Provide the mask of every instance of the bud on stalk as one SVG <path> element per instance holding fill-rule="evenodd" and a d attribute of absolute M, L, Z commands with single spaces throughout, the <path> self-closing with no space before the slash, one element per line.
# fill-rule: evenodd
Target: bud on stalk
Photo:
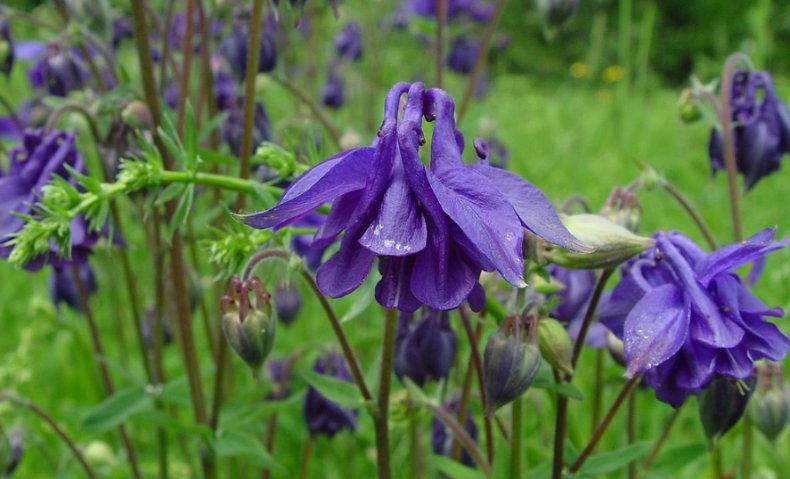
<path fill-rule="evenodd" d="M 233 277 L 228 287 L 227 294 L 221 299 L 222 317 L 222 327 L 228 342 L 236 353 L 249 365 L 255 378 L 263 363 L 273 347 L 276 321 L 273 314 L 269 294 L 265 291 L 257 277 L 243 282 L 237 277 Z M 250 300 L 250 293 L 254 294 L 255 300 L 254 306 Z"/>

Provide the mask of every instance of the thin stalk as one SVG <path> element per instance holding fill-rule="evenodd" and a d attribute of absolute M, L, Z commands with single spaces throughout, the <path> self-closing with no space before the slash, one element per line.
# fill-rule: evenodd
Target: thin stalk
<path fill-rule="evenodd" d="M 278 419 L 278 415 L 275 411 L 270 417 L 267 423 L 267 429 L 265 438 L 264 443 L 266 450 L 271 453 L 273 450 L 276 435 L 276 431 Z M 261 475 L 262 479 L 269 479 L 271 475 L 271 470 L 267 468 L 263 470 Z"/>
<path fill-rule="evenodd" d="M 166 64 L 170 63 L 173 78 L 176 78 L 178 74 L 178 68 L 170 50 L 169 34 L 173 19 L 176 1 L 174 0 L 168 0 L 164 23 L 160 30 L 160 36 L 162 43 L 162 57 L 164 61 L 160 62 L 160 77 L 159 90 L 164 92 L 167 78 L 166 73 Z M 148 14 L 152 18 L 152 22 L 155 26 L 158 25 L 158 17 L 156 12 L 149 8 L 147 2 L 143 2 L 147 9 Z"/>
<path fill-rule="evenodd" d="M 320 108 L 303 92 L 287 80 L 278 78 L 277 76 L 272 76 L 273 80 L 285 88 L 297 99 L 306 106 L 311 112 L 314 118 L 323 126 L 332 142 L 337 149 L 341 149 L 340 140 L 340 134 L 338 130 L 322 112 Z"/>
<path fill-rule="evenodd" d="M 207 343 L 209 347 L 209 351 L 212 357 L 216 357 L 217 339 L 221 338 L 221 333 L 219 336 L 212 334 L 211 321 L 206 302 L 206 295 L 202 292 L 202 283 L 200 286 L 201 293 L 197 299 L 197 306 L 200 312 Z M 187 217 L 186 223 L 188 247 L 193 270 L 197 275 L 200 270 L 200 264 L 199 249 L 194 231 L 192 219 Z"/>
<path fill-rule="evenodd" d="M 638 376 L 630 379 L 623 387 L 610 408 L 603 420 L 586 446 L 573 464 L 569 467 L 569 472 L 573 473 L 578 471 L 592 452 L 611 422 L 623 401 L 629 395 L 640 379 Z"/>
<path fill-rule="evenodd" d="M 194 25 L 193 19 L 195 12 L 195 6 L 196 0 L 187 0 L 186 4 L 185 19 L 186 27 L 185 36 L 182 40 L 182 66 L 179 81 L 179 93 L 177 109 L 177 131 L 180 136 L 184 136 L 184 128 L 186 113 L 186 104 L 189 97 L 189 80 L 191 76 L 193 47 Z"/>
<path fill-rule="evenodd" d="M 209 16 L 205 9 L 202 2 L 197 2 L 199 16 L 201 45 L 200 51 L 201 59 L 201 88 L 202 92 L 200 99 L 207 99 L 208 118 L 211 119 L 217 115 L 217 105 L 213 95 L 214 87 L 214 78 L 211 65 L 210 38 L 210 25 Z M 210 134 L 208 140 L 208 147 L 215 150 L 219 144 L 219 133 L 217 129 L 213 129 Z M 200 119 L 200 108 L 198 108 L 196 113 Z"/>
<path fill-rule="evenodd" d="M 435 79 L 436 87 L 442 88 L 442 78 L 444 58 L 443 48 L 444 46 L 444 30 L 447 18 L 447 0 L 436 0 L 435 4 L 437 24 L 436 28 L 435 47 Z"/>
<path fill-rule="evenodd" d="M 475 352 L 471 351 L 469 360 L 462 388 L 461 397 L 459 402 L 458 419 L 459 424 L 466 424 L 468 406 L 470 397 L 472 380 L 475 370 L 473 358 Z M 460 458 L 461 450 L 461 444 L 457 438 L 453 442 L 450 457 L 457 462 Z M 482 322 L 478 322 L 474 335 L 474 340 L 469 341 L 470 347 L 476 349 L 478 345 L 478 340 L 482 332 Z"/>
<path fill-rule="evenodd" d="M 311 459 L 312 451 L 313 435 L 308 435 L 303 447 L 300 463 L 300 470 L 299 479 L 306 479 L 308 478 L 310 459 Z"/>
<path fill-rule="evenodd" d="M 255 102 L 255 84 L 258 68 L 258 61 L 260 46 L 263 0 L 253 0 L 252 14 L 247 55 L 244 100 L 244 125 L 241 148 L 241 160 L 239 176 L 242 180 L 250 177 L 250 158 L 252 147 L 253 122 Z M 237 197 L 235 207 L 236 211 L 242 211 L 245 205 L 246 196 L 240 193 Z"/>
<path fill-rule="evenodd" d="M 710 448 L 711 458 L 712 463 L 714 471 L 714 477 L 717 479 L 723 479 L 726 477 L 724 473 L 723 468 L 721 456 L 718 444 L 713 443 Z"/>
<path fill-rule="evenodd" d="M 8 401 L 29 410 L 50 426 L 67 446 L 72 454 L 79 463 L 89 479 L 95 479 L 98 477 L 84 457 L 75 443 L 60 425 L 45 411 L 29 400 L 19 396 L 11 392 L 5 391 L 0 393 L 0 402 Z"/>
<path fill-rule="evenodd" d="M 687 199 L 683 196 L 681 192 L 668 182 L 664 181 L 662 185 L 664 189 L 686 212 L 693 221 L 703 235 L 709 247 L 713 250 L 718 249 L 718 245 L 713 235 L 708 227 L 699 213 Z"/>
<path fill-rule="evenodd" d="M 472 71 L 469 76 L 457 118 L 457 123 L 460 125 L 465 115 L 485 59 L 488 52 L 492 37 L 498 20 L 504 7 L 506 0 L 498 0 L 493 14 L 486 25 L 483 36 Z"/>
<path fill-rule="evenodd" d="M 731 96 L 736 65 L 740 62 L 748 61 L 743 54 L 735 53 L 728 57 L 723 73 L 721 91 L 721 107 L 719 114 L 722 131 L 722 138 L 724 149 L 724 157 L 727 176 L 730 207 L 734 242 L 739 242 L 743 239 L 742 226 L 737 183 L 737 171 L 733 132 L 731 126 Z M 745 456 L 751 451 L 744 451 Z"/>
<path fill-rule="evenodd" d="M 636 425 L 636 391 L 634 388 L 628 396 L 627 408 L 626 437 L 626 444 L 629 446 L 635 443 L 636 437 L 636 433 L 635 429 Z M 627 479 L 636 479 L 636 462 L 632 461 L 628 463 L 627 474 Z"/>
<path fill-rule="evenodd" d="M 467 337 L 472 348 L 472 359 L 478 379 L 480 393 L 483 410 L 488 412 L 488 401 L 487 392 L 485 386 L 485 379 L 482 359 L 479 352 L 476 339 L 471 327 L 471 323 L 468 310 L 462 306 L 459 310 Z M 488 414 L 484 414 L 484 421 L 486 440 L 487 457 L 489 462 L 493 464 L 494 456 L 494 449 L 493 428 L 491 422 L 491 418 Z"/>
<path fill-rule="evenodd" d="M 487 477 L 491 475 L 491 466 L 473 440 L 462 426 L 457 422 L 455 418 L 440 406 L 431 402 L 427 402 L 422 405 L 431 412 L 445 427 L 449 428 L 452 432 L 461 442 L 466 449 Z"/>
<path fill-rule="evenodd" d="M 512 402 L 511 409 L 511 446 L 510 479 L 521 479 L 521 466 L 523 427 L 522 415 L 523 407 L 523 397 L 519 396 Z"/>
<path fill-rule="evenodd" d="M 208 186 L 212 186 L 231 191 L 247 194 L 252 194 L 255 190 L 250 180 L 246 180 L 219 174 L 198 172 L 194 174 L 188 172 L 174 171 L 163 171 L 157 178 L 163 183 L 191 183 Z M 276 196 L 280 196 L 283 192 L 282 188 L 271 185 L 261 184 L 264 189 Z"/>
<path fill-rule="evenodd" d="M 227 361 L 228 357 L 227 341 L 225 339 L 221 326 L 221 322 L 218 322 L 217 330 L 218 342 L 215 352 L 215 358 L 214 362 L 215 366 L 213 382 L 212 396 L 212 400 L 209 418 L 209 425 L 212 431 L 216 431 L 218 424 L 219 415 L 223 398 L 223 392 L 224 374 L 226 369 L 225 365 Z"/>
<path fill-rule="evenodd" d="M 752 419 L 748 414 L 744 414 L 743 419 L 741 435 L 742 435 L 742 450 L 741 475 L 741 479 L 748 479 L 751 477 L 752 463 L 753 441 Z"/>
<path fill-rule="evenodd" d="M 562 479 L 564 460 L 564 445 L 567 426 L 567 420 L 568 398 L 564 395 L 557 395 L 557 406 L 555 418 L 555 428 L 553 446 L 552 471 L 552 479 Z M 553 371 L 556 384 L 561 384 L 563 380 L 559 372 L 554 367 Z"/>
<path fill-rule="evenodd" d="M 607 282 L 614 271 L 613 267 L 603 270 L 597 282 L 584 317 L 582 325 L 580 328 L 578 336 L 574 345 L 571 364 L 573 368 L 575 368 L 582 350 L 590 324 L 592 323 L 599 302 Z M 570 379 L 566 374 L 566 380 L 569 381 Z"/>
<path fill-rule="evenodd" d="M 106 397 L 111 397 L 114 392 L 114 386 L 106 363 L 104 350 L 98 330 L 88 298 L 88 292 L 76 264 L 72 262 L 71 267 L 72 275 L 77 288 L 81 308 L 89 328 L 91 342 Z M 133 476 L 137 479 L 141 479 L 140 473 L 137 462 L 136 452 L 126 432 L 125 426 L 122 424 L 117 427 L 124 448 L 126 451 Z"/>
<path fill-rule="evenodd" d="M 420 436 L 420 423 L 417 417 L 412 417 L 409 424 L 410 432 L 410 457 L 411 473 L 410 477 L 414 479 L 423 479 L 425 469 L 424 458 Z"/>
<path fill-rule="evenodd" d="M 643 470 L 646 471 L 650 468 L 655 459 L 658 455 L 670 431 L 674 425 L 680 414 L 682 407 L 682 405 L 676 409 L 667 421 L 646 460 L 643 466 Z"/>
<path fill-rule="evenodd" d="M 385 316 L 385 329 L 382 341 L 382 352 L 377 403 L 377 409 L 373 417 L 376 441 L 376 456 L 378 479 L 387 479 L 391 478 L 390 453 L 388 421 L 389 403 L 395 336 L 397 320 L 396 310 L 388 309 Z"/>

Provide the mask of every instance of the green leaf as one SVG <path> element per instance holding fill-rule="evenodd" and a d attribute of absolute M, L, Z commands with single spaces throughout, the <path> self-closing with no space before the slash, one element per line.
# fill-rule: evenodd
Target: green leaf
<path fill-rule="evenodd" d="M 172 183 L 164 188 L 161 193 L 156 196 L 155 204 L 158 206 L 162 205 L 176 198 L 182 197 L 188 185 L 183 183 Z"/>
<path fill-rule="evenodd" d="M 172 238 L 176 231 L 185 223 L 193 201 L 195 188 L 195 184 L 189 184 L 186 189 L 185 193 L 179 200 L 179 202 L 168 227 L 168 238 Z"/>
<path fill-rule="evenodd" d="M 260 443 L 260 439 L 249 433 L 243 431 L 233 430 L 224 430 L 214 443 L 215 452 L 220 456 L 238 456 L 247 460 L 258 466 L 285 470 Z"/>
<path fill-rule="evenodd" d="M 150 404 L 150 398 L 146 391 L 145 386 L 132 387 L 115 393 L 90 411 L 83 420 L 82 427 L 85 431 L 96 433 L 109 430 L 122 423 L 130 416 L 139 411 Z"/>
<path fill-rule="evenodd" d="M 587 475 L 597 477 L 604 474 L 625 468 L 630 462 L 641 458 L 647 455 L 654 444 L 650 441 L 641 441 L 619 449 L 594 455 L 587 460 L 579 471 L 579 475 Z"/>
<path fill-rule="evenodd" d="M 344 323 L 350 321 L 355 318 L 360 316 L 368 307 L 371 303 L 374 297 L 375 286 L 375 282 L 368 278 L 368 280 L 364 281 L 358 291 L 358 294 L 353 295 L 353 301 L 349 307 L 341 317 L 339 322 Z"/>
<path fill-rule="evenodd" d="M 189 420 L 176 418 L 165 412 L 160 410 L 152 410 L 139 415 L 139 420 L 144 421 L 147 427 L 161 427 L 170 431 L 190 436 L 199 438 L 203 440 L 210 440 L 213 435 L 212 430 L 207 426 L 194 423 Z"/>
<path fill-rule="evenodd" d="M 704 457 L 708 450 L 706 443 L 695 443 L 693 444 L 688 444 L 671 447 L 668 447 L 660 452 L 650 469 L 652 471 L 659 471 L 672 472 L 677 471 L 681 468 L 702 457 Z"/>
<path fill-rule="evenodd" d="M 484 473 L 477 469 L 470 468 L 445 456 L 437 455 L 433 455 L 431 461 L 436 469 L 447 476 L 456 479 L 485 479 L 486 477 Z"/>
<path fill-rule="evenodd" d="M 230 166 L 234 166 L 239 163 L 239 159 L 234 156 L 206 149 L 199 149 L 198 152 L 200 156 L 206 163 L 223 165 Z"/>
<path fill-rule="evenodd" d="M 329 376 L 320 374 L 310 371 L 304 371 L 302 375 L 306 381 L 322 395 L 328 399 L 346 408 L 358 408 L 364 405 L 364 401 L 355 385 L 351 383 Z"/>

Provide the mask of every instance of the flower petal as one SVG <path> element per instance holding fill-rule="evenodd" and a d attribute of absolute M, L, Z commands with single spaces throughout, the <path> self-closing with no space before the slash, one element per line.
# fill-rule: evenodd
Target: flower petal
<path fill-rule="evenodd" d="M 468 166 L 487 177 L 512 206 L 525 227 L 550 243 L 558 245 L 566 249 L 577 252 L 590 252 L 590 248 L 579 242 L 564 226 L 557 215 L 551 204 L 542 192 L 536 187 L 518 176 L 504 170 L 481 164 Z"/>
<path fill-rule="evenodd" d="M 316 276 L 318 286 L 321 291 L 328 296 L 334 298 L 345 296 L 360 286 L 369 273 L 376 256 L 358 243 L 358 237 L 346 234 L 341 242 L 340 248 L 332 257 L 319 267 Z"/>
<path fill-rule="evenodd" d="M 410 313 L 416 311 L 422 305 L 411 292 L 410 283 L 414 260 L 414 256 L 404 257 L 384 257 L 379 259 L 379 271 L 382 276 L 381 280 L 376 284 L 375 294 L 376 300 L 384 307 Z"/>
<path fill-rule="evenodd" d="M 324 222 L 317 231 L 310 246 L 316 248 L 325 247 L 332 243 L 343 230 L 352 216 L 356 208 L 359 206 L 362 195 L 362 190 L 356 190 L 336 198 L 333 203 L 329 213 Z"/>
<path fill-rule="evenodd" d="M 788 244 L 788 240 L 773 241 L 776 228 L 767 228 L 744 241 L 723 247 L 707 255 L 694 266 L 701 283 L 706 287 L 714 277 L 720 273 L 728 271 L 744 264 L 758 259 L 771 252 L 784 247 Z"/>
<path fill-rule="evenodd" d="M 234 215 L 237 219 L 254 228 L 279 228 L 343 194 L 364 188 L 372 164 L 373 148 L 360 148 L 349 151 L 318 164 L 303 175 L 286 191 L 276 206 L 266 211 L 244 215 Z"/>
<path fill-rule="evenodd" d="M 446 167 L 437 176 L 428 171 L 428 179 L 435 195 L 443 210 L 460 228 L 487 260 L 491 262 L 504 279 L 516 287 L 524 287 L 522 250 L 523 232 L 519 219 L 512 207 L 498 191 L 482 175 L 467 167 Z"/>
<path fill-rule="evenodd" d="M 688 336 L 690 313 L 688 301 L 680 290 L 673 285 L 663 285 L 648 293 L 637 303 L 629 314 L 624 325 L 624 351 L 627 367 L 625 375 L 631 378 L 659 365 L 673 356 L 680 350 Z"/>
<path fill-rule="evenodd" d="M 426 247 L 415 256 L 414 267 L 411 277 L 410 288 L 415 297 L 423 303 L 435 309 L 446 310 L 457 308 L 469 295 L 477 282 L 479 272 L 472 269 L 466 262 L 455 246 L 451 243 L 447 244 L 448 238 L 428 240 Z M 445 242 L 448 246 L 443 249 L 441 242 Z"/>

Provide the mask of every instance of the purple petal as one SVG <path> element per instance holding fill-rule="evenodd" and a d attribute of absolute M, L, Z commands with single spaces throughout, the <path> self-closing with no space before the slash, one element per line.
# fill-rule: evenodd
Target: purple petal
<path fill-rule="evenodd" d="M 676 354 L 683 345 L 688 335 L 690 315 L 689 303 L 680 290 L 673 285 L 664 285 L 649 292 L 637 303 L 629 314 L 624 325 L 624 352 L 627 366 L 626 377 L 633 377 L 662 363 Z"/>
<path fill-rule="evenodd" d="M 684 346 L 681 353 L 678 356 L 678 360 L 675 364 L 675 377 L 669 379 L 675 382 L 677 386 L 689 390 L 695 390 L 701 388 L 708 382 L 715 371 L 717 366 L 716 349 L 710 348 L 693 341 L 688 341 Z"/>
<path fill-rule="evenodd" d="M 346 234 L 341 242 L 340 249 L 327 261 L 319 267 L 316 277 L 319 289 L 329 297 L 338 298 L 348 294 L 360 286 L 369 273 L 375 259 L 376 255 L 365 248 L 358 243 L 358 236 L 351 234 Z"/>
<path fill-rule="evenodd" d="M 467 299 L 470 309 L 475 312 L 480 312 L 485 305 L 486 297 L 485 291 L 481 284 L 478 281 L 474 286 L 472 290 Z"/>
<path fill-rule="evenodd" d="M 457 308 L 469 295 L 477 282 L 479 271 L 474 271 L 452 245 L 444 251 L 441 244 L 448 239 L 430 238 L 425 248 L 415 256 L 414 269 L 411 278 L 411 290 L 415 297 L 423 303 L 435 309 L 446 310 Z"/>
<path fill-rule="evenodd" d="M 788 244 L 788 240 L 774 241 L 775 228 L 767 228 L 742 242 L 723 247 L 709 254 L 696 264 L 695 268 L 701 283 L 706 287 L 714 277 L 720 273 L 734 269 L 741 265 L 757 259 Z"/>
<path fill-rule="evenodd" d="M 455 168 L 447 167 L 438 176 L 428 172 L 428 178 L 436 197 L 445 213 L 457 224 L 485 258 L 493 265 L 506 281 L 516 287 L 524 287 L 522 250 L 523 229 L 513 209 L 496 189 L 491 186 L 483 176 L 466 167 Z"/>
<path fill-rule="evenodd" d="M 18 41 L 14 43 L 14 54 L 17 59 L 22 60 L 33 60 L 42 55 L 46 52 L 46 44 L 42 42 L 28 41 Z"/>
<path fill-rule="evenodd" d="M 402 258 L 381 258 L 379 262 L 379 270 L 382 275 L 381 280 L 377 283 L 375 292 L 376 300 L 384 307 L 411 313 L 420 308 L 421 304 L 411 292 L 410 281 L 412 273 L 414 259 L 413 256 Z"/>
<path fill-rule="evenodd" d="M 536 187 L 519 177 L 504 170 L 480 164 L 470 165 L 470 167 L 488 178 L 512 206 L 525 227 L 547 241 L 572 251 L 581 252 L 588 252 L 592 250 L 581 243 L 572 235 L 566 229 L 558 217 L 551 204 L 542 192 Z"/>
<path fill-rule="evenodd" d="M 362 195 L 362 190 L 357 190 L 341 196 L 335 199 L 323 225 L 318 229 L 310 246 L 316 248 L 325 247 L 333 242 L 346 226 L 360 202 Z"/>
<path fill-rule="evenodd" d="M 297 180 L 291 186 L 284 194 L 276 206 L 266 211 L 244 215 L 236 215 L 237 219 L 252 227 L 260 229 L 267 228 L 279 228 L 303 216 L 307 213 L 343 194 L 365 187 L 367 177 L 372 163 L 373 149 L 369 148 L 360 148 L 349 151 L 325 161 L 312 168 Z"/>

